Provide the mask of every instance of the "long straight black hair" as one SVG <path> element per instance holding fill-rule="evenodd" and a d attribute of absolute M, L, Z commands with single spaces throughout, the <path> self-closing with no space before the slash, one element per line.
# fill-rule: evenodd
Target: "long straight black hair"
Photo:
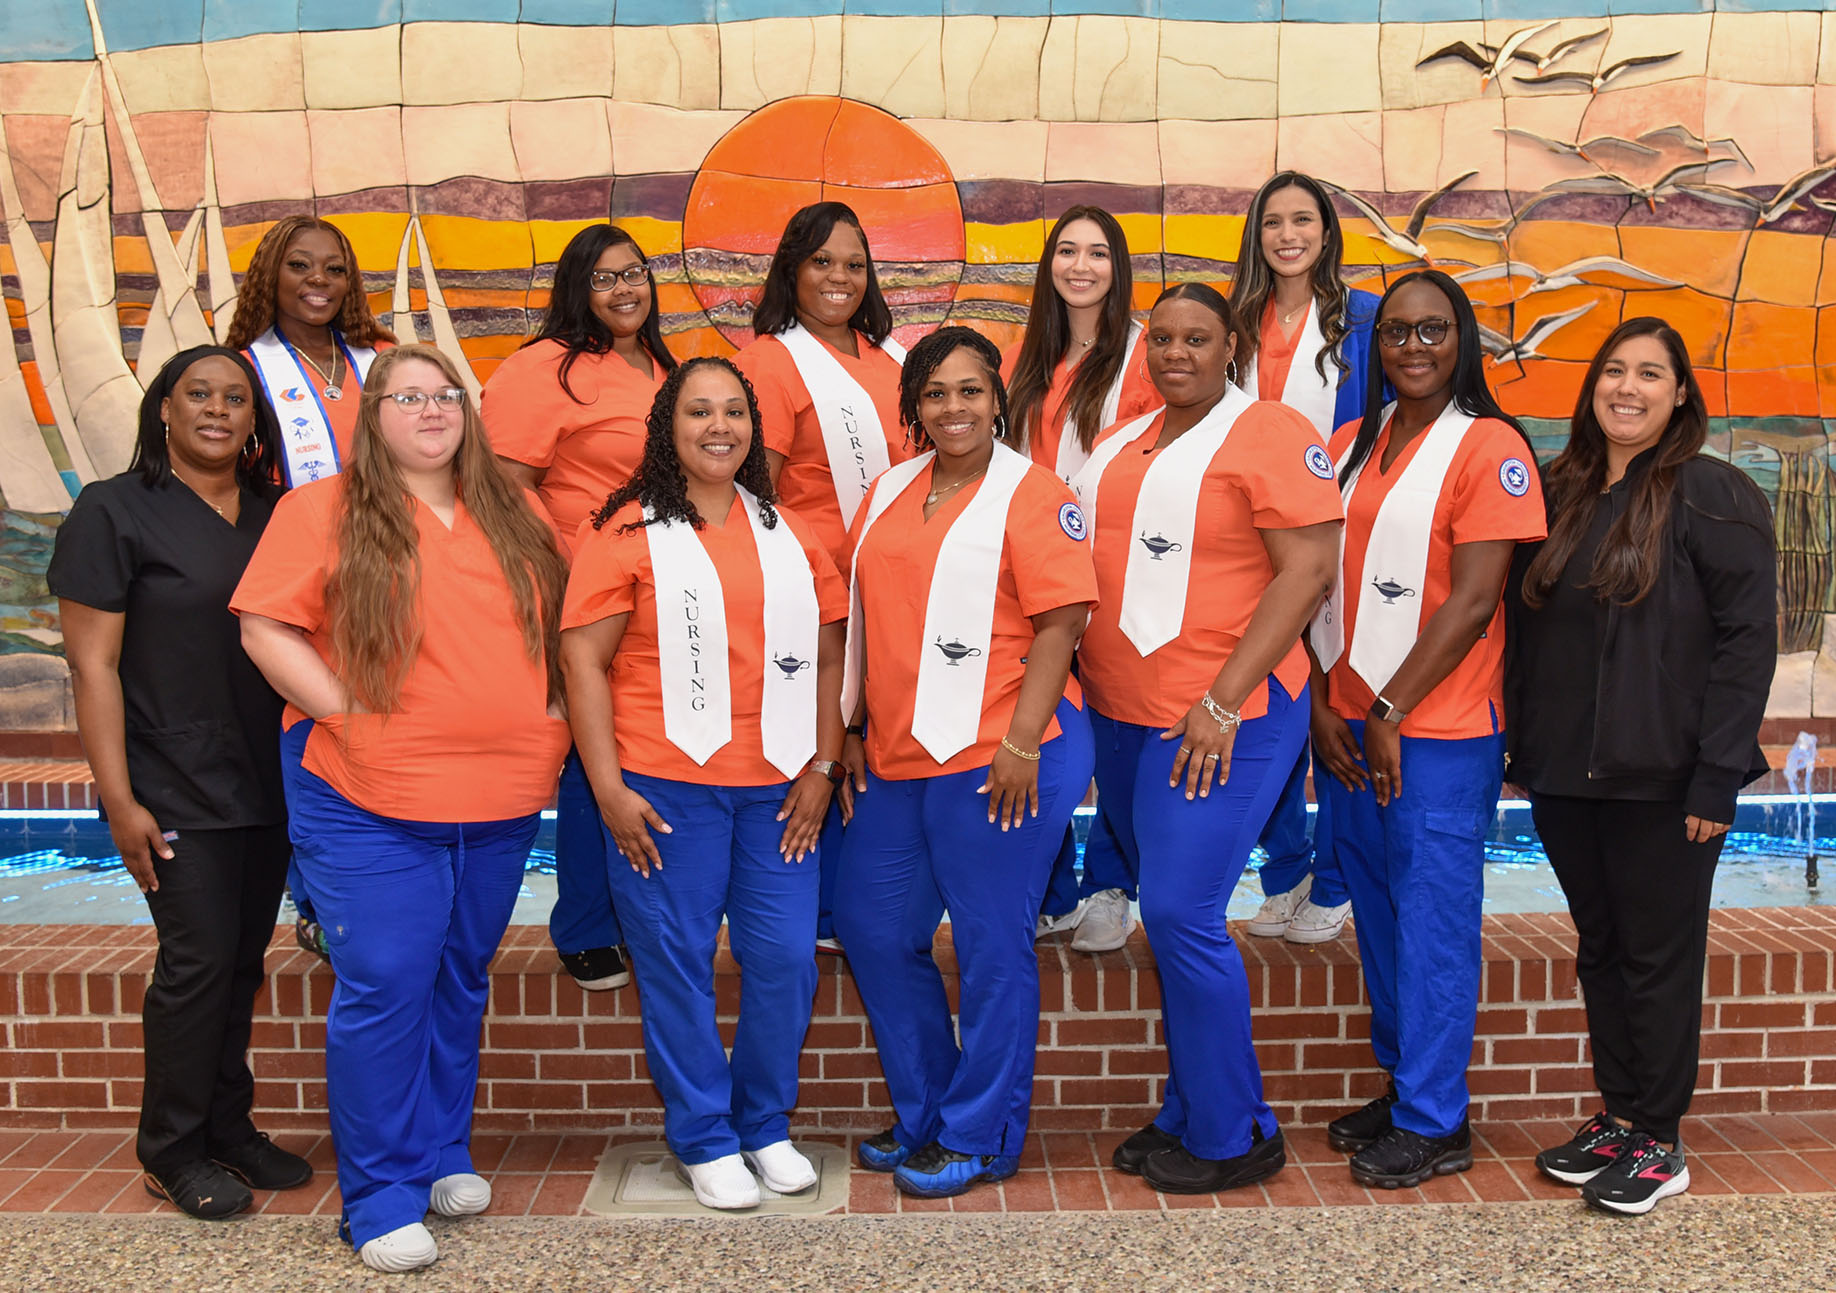
<path fill-rule="evenodd" d="M 209 357 L 223 357 L 237 364 L 249 382 L 255 424 L 237 459 L 235 474 L 239 487 L 261 497 L 271 497 L 281 492 L 276 480 L 282 450 L 278 417 L 250 360 L 241 351 L 208 343 L 188 349 L 166 361 L 148 388 L 139 407 L 136 444 L 128 469 L 139 472 L 147 486 L 160 485 L 171 473 L 166 425 L 160 414 L 161 403 L 172 394 L 192 365 Z"/>
<path fill-rule="evenodd" d="M 567 381 L 570 370 L 580 356 L 606 354 L 614 345 L 612 330 L 593 312 L 590 276 L 600 257 L 611 247 L 628 246 L 648 270 L 650 262 L 633 236 L 614 225 L 603 223 L 585 227 L 570 240 L 557 260 L 549 304 L 538 332 L 523 344 L 527 346 L 546 340 L 558 340 L 568 351 L 557 373 L 561 387 L 575 403 L 582 403 Z M 678 363 L 665 344 L 660 327 L 655 278 L 651 279 L 651 304 L 638 337 L 642 347 L 666 374 Z"/>
<path fill-rule="evenodd" d="M 1485 380 L 1477 321 L 1471 303 L 1460 285 L 1441 270 L 1423 269 L 1404 275 L 1389 285 L 1378 306 L 1375 325 L 1381 327 L 1388 301 L 1401 287 L 1422 280 L 1439 290 L 1448 299 L 1456 327 L 1457 351 L 1451 385 L 1452 406 L 1474 418 L 1491 418 L 1508 424 L 1523 438 L 1527 449 L 1531 448 L 1528 436 L 1519 422 L 1501 408 Z M 1381 358 L 1381 340 L 1377 340 L 1378 361 L 1369 365 L 1363 417 L 1340 479 L 1341 486 L 1367 461 L 1382 430 L 1384 373 Z"/>
<path fill-rule="evenodd" d="M 892 314 L 881 292 L 868 237 L 854 210 L 842 202 L 824 201 L 801 208 L 788 221 L 767 273 L 762 296 L 753 316 L 753 330 L 758 337 L 784 332 L 797 322 L 797 272 L 802 263 L 825 245 L 837 223 L 846 223 L 859 234 L 866 262 L 866 287 L 861 304 L 849 322 L 850 327 L 868 337 L 878 347 L 893 330 Z"/>

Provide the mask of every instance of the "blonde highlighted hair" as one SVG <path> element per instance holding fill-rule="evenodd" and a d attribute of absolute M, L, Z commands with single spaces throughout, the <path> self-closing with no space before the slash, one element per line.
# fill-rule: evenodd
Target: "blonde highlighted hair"
<path fill-rule="evenodd" d="M 414 506 L 404 478 L 380 433 L 379 415 L 393 369 L 418 360 L 437 366 L 452 386 L 463 387 L 457 368 L 434 346 L 408 344 L 385 351 L 374 361 L 364 384 L 352 451 L 342 473 L 343 494 L 335 531 L 337 560 L 327 581 L 326 596 L 335 656 L 348 696 L 373 712 L 388 713 L 397 708 L 402 682 L 418 651 L 423 627 L 416 612 L 421 572 Z M 529 657 L 546 665 L 550 701 L 561 696 L 556 645 L 567 569 L 550 528 L 531 507 L 522 488 L 503 473 L 492 450 L 474 398 L 467 396 L 462 440 L 451 465 L 457 496 L 487 539 L 506 578 Z"/>

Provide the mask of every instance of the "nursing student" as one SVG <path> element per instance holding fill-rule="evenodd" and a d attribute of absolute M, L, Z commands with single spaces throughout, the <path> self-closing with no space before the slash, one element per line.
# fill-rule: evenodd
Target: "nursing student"
<path fill-rule="evenodd" d="M 435 348 L 409 344 L 379 356 L 366 380 L 352 453 L 340 475 L 296 489 L 282 499 L 233 600 L 249 655 L 288 703 L 282 746 L 290 829 L 298 864 L 318 905 L 336 977 L 325 1042 L 329 1110 L 344 1210 L 340 1231 L 369 1267 L 391 1273 L 428 1266 L 439 1253 L 423 1217 L 484 1212 L 492 1194 L 468 1153 L 489 965 L 510 919 L 542 808 L 551 800 L 570 737 L 559 707 L 558 630 L 566 566 L 532 498 L 503 474 L 456 368 Z"/>
<path fill-rule="evenodd" d="M 502 363 L 484 387 L 481 412 L 499 461 L 514 480 L 535 492 L 555 523 L 564 556 L 570 553 L 580 529 L 614 491 L 628 482 L 642 460 L 646 421 L 657 390 L 676 362 L 662 338 L 648 259 L 631 235 L 611 224 L 593 224 L 572 237 L 557 260 L 549 303 L 538 333 Z M 599 813 L 577 753 L 569 752 L 558 791 L 555 852 L 557 892 L 549 933 L 564 968 L 585 991 L 605 991 L 630 982 L 608 880 Z"/>
<path fill-rule="evenodd" d="M 1002 357 L 1014 423 L 1012 443 L 1068 483 L 1082 468 L 1101 431 L 1122 419 L 1133 419 L 1160 403 L 1145 370 L 1144 327 L 1132 319 L 1132 267 L 1124 231 L 1114 216 L 1097 206 L 1079 205 L 1064 212 L 1050 231 L 1036 271 L 1031 307 L 1022 340 Z M 1126 876 L 1085 872 L 1081 883 L 1077 874 L 1075 837 L 1068 832 L 1058 855 L 1036 931 L 1041 936 L 1073 929 L 1073 949 L 1097 953 L 1121 948 L 1134 924 L 1129 907 L 1136 893 Z"/>
<path fill-rule="evenodd" d="M 1501 788 L 1504 758 L 1502 590 L 1517 544 L 1544 536 L 1543 500 L 1531 445 L 1486 387 L 1474 311 L 1460 287 L 1440 271 L 1405 274 L 1384 293 L 1376 324 L 1382 370 L 1370 373 L 1366 413 L 1337 432 L 1330 449 L 1346 503 L 1346 532 L 1338 579 L 1309 636 L 1317 661 L 1313 707 L 1314 755 L 1327 774 L 1315 782 L 1351 896 L 1360 957 L 1372 1011 L 1372 1047 L 1390 1081 L 1386 1093 L 1329 1125 L 1332 1146 L 1351 1153 L 1350 1174 L 1363 1185 L 1401 1189 L 1472 1166 L 1466 1071 L 1474 1038 L 1481 960 L 1484 840 Z M 1380 380 L 1395 390 L 1395 403 L 1379 406 Z"/>
<path fill-rule="evenodd" d="M 229 600 L 273 512 L 279 436 L 273 413 L 245 356 L 208 344 L 174 355 L 151 381 L 141 404 L 135 452 L 126 473 L 86 485 L 59 529 L 45 579 L 58 601 L 80 735 L 111 836 L 152 917 L 159 947 L 142 1008 L 144 1072 L 136 1150 L 148 1191 L 200 1219 L 223 1220 L 252 1206 L 252 1191 L 298 1187 L 314 1175 L 308 1161 L 273 1144 L 250 1120 L 255 1084 L 245 1056 L 290 854 L 277 741 L 281 701 L 243 651 Z"/>
<path fill-rule="evenodd" d="M 1257 346 L 1247 363 L 1245 387 L 1255 398 L 1280 401 L 1306 417 L 1324 445 L 1337 427 L 1362 415 L 1370 371 L 1375 363 L 1372 332 L 1378 299 L 1373 293 L 1349 290 L 1342 281 L 1343 235 L 1338 216 L 1324 188 L 1308 175 L 1286 170 L 1269 179 L 1254 196 L 1244 227 L 1231 301 L 1242 317 L 1257 328 Z M 1309 841 L 1306 787 L 1310 760 L 1303 748 L 1261 841 L 1268 858 L 1258 875 L 1266 900 L 1245 927 L 1250 934 L 1304 944 L 1325 942 L 1338 937 L 1352 908 L 1323 818 L 1316 822 Z"/>
<path fill-rule="evenodd" d="M 757 1206 L 761 1182 L 777 1195 L 815 1186 L 816 1170 L 789 1141 L 788 1114 L 797 1101 L 799 1056 L 816 985 L 817 838 L 841 770 L 842 720 L 839 706 L 848 590 L 812 529 L 774 501 L 754 397 L 738 371 L 724 359 L 697 358 L 674 370 L 658 392 L 637 474 L 610 496 L 580 540 L 569 585 L 562 644 L 571 719 L 611 849 L 609 879 L 621 910 L 643 996 L 643 1028 L 649 1068 L 663 1101 L 665 1136 L 699 1202 L 723 1211 Z M 717 1029 L 713 963 L 724 916 L 741 974 L 741 998 L 730 1059 Z"/>
<path fill-rule="evenodd" d="M 247 354 L 277 415 L 280 429 L 279 478 L 288 488 L 336 474 L 349 456 L 358 416 L 362 383 L 379 350 L 393 344 L 395 339 L 371 315 L 354 249 L 345 233 L 327 220 L 296 214 L 277 221 L 257 244 L 241 286 L 226 344 Z M 297 866 L 289 866 L 287 884 L 296 908 L 296 939 L 304 949 L 326 956 L 325 936 Z"/>
<path fill-rule="evenodd" d="M 1160 979 L 1170 1072 L 1160 1113 L 1113 1152 L 1114 1166 L 1170 1193 L 1204 1193 L 1247 1185 L 1277 1172 L 1286 1163 L 1283 1137 L 1265 1099 L 1251 1036 L 1250 1001 L 1242 959 L 1225 922 L 1228 901 L 1307 737 L 1308 670 L 1299 635 L 1329 585 L 1342 514 L 1325 449 L 1304 417 L 1278 403 L 1252 400 L 1233 380 L 1247 328 L 1224 298 L 1207 284 L 1184 284 L 1164 291 L 1147 321 L 1148 365 L 1166 408 L 1111 430 L 1074 482 L 1094 544 L 1099 600 L 1078 654 L 1096 745 L 1097 811 L 1086 852 L 1086 867 L 1110 867 L 1134 878 Z"/>
<path fill-rule="evenodd" d="M 753 322 L 755 339 L 734 358 L 755 389 L 772 481 L 784 504 L 811 526 L 845 577 L 852 551 L 847 535 L 872 480 L 913 453 L 899 422 L 899 385 L 904 349 L 891 338 L 893 319 L 880 289 L 865 231 L 853 210 L 840 202 L 820 202 L 800 209 L 790 218 L 773 256 Z M 819 951 L 840 952 L 831 915 L 843 817 L 839 804 L 825 822 L 817 946 Z"/>
<path fill-rule="evenodd" d="M 870 1022 L 898 1122 L 857 1148 L 863 1168 L 893 1172 L 899 1190 L 921 1197 L 948 1197 L 1014 1175 L 1029 1119 L 1040 994 L 1033 932 L 1048 877 L 1073 810 L 1091 782 L 1090 732 L 1068 669 L 1096 589 L 1083 517 L 1065 484 L 1003 442 L 1009 415 L 994 344 L 966 327 L 946 327 L 918 342 L 904 366 L 899 410 L 922 454 L 887 471 L 873 486 L 854 523 L 848 671 L 841 705 L 852 721 L 844 758 L 855 778 L 834 917 Z M 948 910 L 961 985 L 957 1027 L 931 949 L 944 911 Z"/>

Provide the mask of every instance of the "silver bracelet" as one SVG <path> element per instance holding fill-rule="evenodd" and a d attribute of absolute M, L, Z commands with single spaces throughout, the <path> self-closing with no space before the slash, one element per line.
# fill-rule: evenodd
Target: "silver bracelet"
<path fill-rule="evenodd" d="M 1206 710 L 1217 722 L 1223 734 L 1228 735 L 1238 728 L 1242 721 L 1241 711 L 1227 709 L 1214 700 L 1208 691 L 1201 698 L 1201 703 Z"/>

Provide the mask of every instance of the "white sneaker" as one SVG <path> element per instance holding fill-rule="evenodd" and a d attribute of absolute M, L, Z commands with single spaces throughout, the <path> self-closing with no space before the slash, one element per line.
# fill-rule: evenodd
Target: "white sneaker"
<path fill-rule="evenodd" d="M 840 942 L 835 936 L 815 939 L 815 949 L 818 954 L 835 955 L 843 955 L 844 951 Z"/>
<path fill-rule="evenodd" d="M 742 1157 L 766 1188 L 779 1195 L 797 1194 L 814 1186 L 818 1183 L 818 1174 L 808 1158 L 795 1149 L 789 1139 L 765 1146 L 757 1151 L 742 1151 Z"/>
<path fill-rule="evenodd" d="M 430 1265 L 438 1258 L 438 1250 L 432 1235 L 423 1224 L 416 1222 L 396 1229 L 366 1242 L 359 1251 L 360 1258 L 370 1268 L 387 1273 L 402 1273 Z"/>
<path fill-rule="evenodd" d="M 1054 934 L 1076 929 L 1081 923 L 1087 911 L 1087 900 L 1081 900 L 1070 912 L 1057 916 L 1040 915 L 1037 920 L 1035 938 L 1041 938 Z"/>
<path fill-rule="evenodd" d="M 1135 923 L 1128 900 L 1121 889 L 1107 889 L 1091 896 L 1084 904 L 1084 913 L 1071 945 L 1074 950 L 1093 953 L 1112 951 L 1123 947 Z"/>
<path fill-rule="evenodd" d="M 485 1212 L 491 1203 L 492 1191 L 489 1182 L 479 1175 L 471 1173 L 454 1173 L 435 1180 L 430 1187 L 430 1209 L 446 1217 L 470 1216 Z"/>
<path fill-rule="evenodd" d="M 1321 907 L 1308 900 L 1301 904 L 1288 925 L 1283 936 L 1288 942 L 1299 944 L 1315 944 L 1330 941 L 1339 937 L 1351 912 L 1350 901 L 1330 907 Z"/>
<path fill-rule="evenodd" d="M 677 1172 L 691 1187 L 698 1202 L 707 1207 L 719 1210 L 740 1210 L 758 1206 L 761 1201 L 757 1183 L 739 1154 L 730 1154 L 705 1163 L 686 1165 L 677 1160 Z"/>
<path fill-rule="evenodd" d="M 1246 925 L 1246 932 L 1255 937 L 1279 938 L 1285 934 L 1296 913 L 1308 896 L 1313 876 L 1309 875 L 1292 889 L 1284 893 L 1267 897 L 1258 911 Z"/>

